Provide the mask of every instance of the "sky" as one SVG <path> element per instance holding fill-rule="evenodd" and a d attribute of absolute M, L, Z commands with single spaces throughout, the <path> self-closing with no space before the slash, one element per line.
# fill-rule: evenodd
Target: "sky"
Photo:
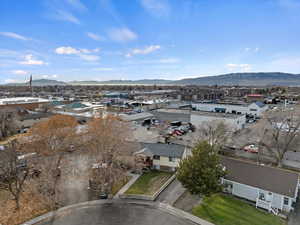
<path fill-rule="evenodd" d="M 31 73 L 34 79 L 46 78 L 67 81 L 80 80 L 145 79 L 178 79 L 222 74 L 236 72 L 278 72 L 300 73 L 300 0 L 115 0 L 0 0 L 0 83 L 21 82 L 28 81 Z"/>

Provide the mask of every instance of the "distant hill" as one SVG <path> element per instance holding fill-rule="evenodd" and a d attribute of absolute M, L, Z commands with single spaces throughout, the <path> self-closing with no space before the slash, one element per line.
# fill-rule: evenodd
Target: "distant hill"
<path fill-rule="evenodd" d="M 61 81 L 46 79 L 36 79 L 38 80 L 33 80 L 32 82 L 32 86 L 63 86 L 68 84 L 66 83 Z M 5 85 L 9 86 L 29 86 L 29 82 L 25 82 L 27 83 L 11 83 Z"/>
<path fill-rule="evenodd" d="M 100 81 L 74 81 L 68 82 L 68 84 L 73 85 L 152 85 L 156 84 L 160 85 L 173 83 L 172 82 L 172 80 L 156 79 L 144 79 L 140 80 L 118 80 Z"/>
<path fill-rule="evenodd" d="M 213 76 L 209 76 L 176 80 L 152 79 L 130 80 L 120 80 L 98 81 L 74 81 L 66 83 L 61 81 L 44 79 L 33 80 L 33 86 L 43 86 L 66 85 L 223 85 L 258 86 L 300 86 L 300 74 L 295 74 L 275 72 L 259 72 L 255 73 L 233 73 L 221 75 Z M 6 84 L 12 86 L 28 86 L 30 83 L 15 83 L 13 84 Z"/>
<path fill-rule="evenodd" d="M 300 86 L 300 74 L 295 74 L 275 72 L 266 72 L 268 73 L 259 72 L 257 73 L 234 73 L 215 76 L 210 76 L 195 78 L 178 80 L 172 82 L 172 84 L 181 85 L 230 85 L 253 86 L 261 86 L 271 85 L 294 86 Z"/>

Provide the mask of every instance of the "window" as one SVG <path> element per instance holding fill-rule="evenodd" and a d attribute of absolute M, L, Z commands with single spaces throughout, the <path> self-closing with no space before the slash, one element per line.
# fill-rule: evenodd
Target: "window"
<path fill-rule="evenodd" d="M 175 162 L 175 158 L 171 157 L 169 157 L 169 162 Z"/>
<path fill-rule="evenodd" d="M 250 109 L 250 111 L 257 111 L 257 109 Z"/>
<path fill-rule="evenodd" d="M 153 159 L 158 160 L 160 160 L 160 156 L 159 155 L 155 155 L 154 154 Z"/>
<path fill-rule="evenodd" d="M 284 205 L 289 205 L 289 198 L 285 197 L 284 198 Z"/>

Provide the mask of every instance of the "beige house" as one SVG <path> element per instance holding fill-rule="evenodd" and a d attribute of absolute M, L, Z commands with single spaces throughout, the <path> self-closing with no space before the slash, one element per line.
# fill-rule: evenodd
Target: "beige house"
<path fill-rule="evenodd" d="M 178 167 L 180 162 L 186 155 L 186 150 L 185 146 L 176 144 L 172 144 L 152 143 L 142 143 L 143 149 L 135 153 L 137 155 L 143 156 L 144 158 L 145 165 L 153 169 L 171 171 L 175 171 Z"/>

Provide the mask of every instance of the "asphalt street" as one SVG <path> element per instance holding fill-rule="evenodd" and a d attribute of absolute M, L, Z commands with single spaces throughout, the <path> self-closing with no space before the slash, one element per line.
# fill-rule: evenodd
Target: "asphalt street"
<path fill-rule="evenodd" d="M 36 225 L 128 225 L 192 225 L 196 225 L 190 221 L 170 214 L 164 211 L 158 209 L 150 205 L 148 206 L 144 205 L 132 204 L 127 204 L 111 203 L 109 204 L 105 204 L 83 207 L 82 207 L 68 211 L 62 215 L 55 217 L 51 221 L 39 223 Z"/>

